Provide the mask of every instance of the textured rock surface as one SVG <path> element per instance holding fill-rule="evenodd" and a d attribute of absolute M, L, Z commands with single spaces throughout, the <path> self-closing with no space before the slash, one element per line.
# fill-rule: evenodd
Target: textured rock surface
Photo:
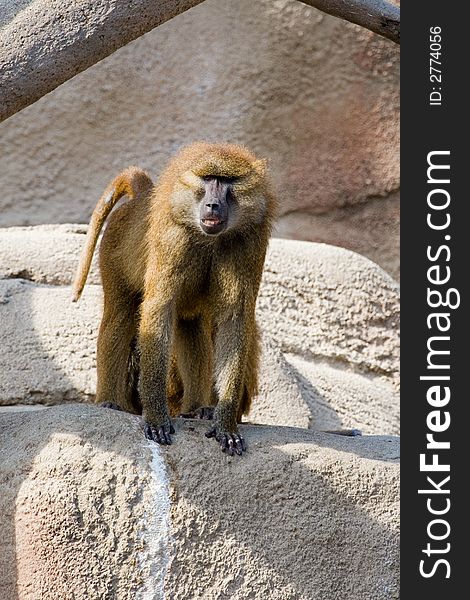
<path fill-rule="evenodd" d="M 399 280 L 399 266 L 400 238 L 399 234 L 400 218 L 399 192 L 392 192 L 387 197 L 379 198 L 370 198 L 363 204 L 333 209 L 317 214 L 305 211 L 294 211 L 281 218 L 278 227 L 278 236 L 287 238 L 303 240 L 312 240 L 350 249 L 367 257 L 378 264 L 394 277 Z"/>
<path fill-rule="evenodd" d="M 26 227 L 15 227 L 0 229 L 0 279 L 9 278 L 21 278 L 41 283 L 64 285 L 70 285 L 77 264 L 78 258 L 87 229 L 87 225 L 64 224 L 66 225 L 43 225 L 32 228 Z M 100 283 L 100 278 L 97 266 L 97 252 L 93 260 L 93 266 L 88 279 L 88 283 Z"/>
<path fill-rule="evenodd" d="M 1 352 L 2 372 L 0 376 L 0 405 L 23 401 L 29 403 L 53 403 L 91 399 L 96 389 L 96 340 L 100 317 L 101 289 L 96 286 L 89 288 L 87 296 L 79 305 L 71 302 L 70 288 L 66 287 L 36 285 L 24 280 L 0 280 L 0 312 L 3 342 Z"/>
<path fill-rule="evenodd" d="M 168 454 L 174 486 L 171 527 L 173 560 L 167 581 L 176 598 L 212 598 L 294 600 L 333 600 L 351 597 L 367 600 L 398 599 L 398 514 L 399 509 L 398 438 L 377 437 L 351 438 L 314 433 L 297 429 L 244 426 L 243 431 L 249 445 L 246 461 L 230 459 L 218 452 L 214 462 L 214 447 L 200 442 L 200 427 L 184 436 L 180 434 Z M 216 479 L 206 476 L 207 464 L 212 464 Z"/>
<path fill-rule="evenodd" d="M 159 449 L 144 440 L 137 421 L 103 409 L 74 405 L 39 411 L 0 415 L 0 529 L 2 533 L 0 551 L 0 587 L 2 600 L 62 600 L 69 597 L 78 600 L 104 599 L 135 600 L 141 598 L 163 599 L 162 581 L 167 568 L 169 524 L 169 490 L 166 468 Z"/>
<path fill-rule="evenodd" d="M 263 277 L 263 283 L 258 302 L 261 327 L 279 344 L 284 351 L 304 356 L 310 359 L 324 357 L 334 362 L 393 377 L 399 372 L 399 289 L 397 283 L 375 264 L 355 253 L 329 245 L 273 239 L 270 246 Z"/>
<path fill-rule="evenodd" d="M 93 206 L 110 179 L 123 167 L 137 163 L 156 177 L 170 156 L 183 144 L 196 139 L 227 140 L 244 143 L 268 159 L 282 202 L 281 235 L 342 245 L 368 256 L 398 276 L 399 94 L 399 47 L 375 34 L 322 13 L 295 0 L 239 0 L 208 0 L 142 37 L 75 77 L 0 126 L 2 149 L 0 157 L 0 225 L 13 225 L 72 221 L 87 222 Z"/>
<path fill-rule="evenodd" d="M 397 284 L 378 267 L 363 257 L 345 250 L 324 245 L 275 239 L 270 244 L 258 305 L 258 318 L 265 335 L 260 382 L 260 392 L 249 418 L 254 422 L 321 429 L 356 426 L 367 433 L 399 433 L 399 406 L 397 393 L 399 344 L 398 333 L 399 307 Z M 0 350 L 0 358 L 5 367 L 0 375 L 0 405 L 19 403 L 52 403 L 92 400 L 96 387 L 95 348 L 101 310 L 102 296 L 96 264 L 80 303 L 70 302 L 70 284 L 86 229 L 82 226 L 60 225 L 0 230 L 0 312 L 4 341 Z"/>
<path fill-rule="evenodd" d="M 330 366 L 326 361 L 310 361 L 295 355 L 287 354 L 285 358 L 292 370 L 299 386 L 309 418 L 309 426 L 316 429 L 358 428 L 365 433 L 385 433 L 398 434 L 400 430 L 399 407 L 397 389 L 384 378 L 372 377 L 366 373 L 352 372 L 346 367 Z M 283 424 L 282 418 L 288 415 L 281 415 L 276 424 Z M 263 413 L 261 422 L 266 422 Z M 300 422 L 296 421 L 295 425 L 300 427 Z M 285 412 L 290 412 L 290 407 Z"/>
<path fill-rule="evenodd" d="M 137 417 L 93 407 L 69 405 L 32 413 L 0 414 L 0 515 L 2 536 L 0 586 L 4 600 L 39 600 L 43 598 L 118 599 L 162 598 L 163 569 L 166 565 L 165 598 L 212 598 L 294 600 L 329 600 L 352 597 L 361 600 L 389 600 L 398 598 L 398 532 L 399 452 L 397 438 L 381 437 L 347 438 L 288 428 L 242 426 L 250 449 L 243 458 L 224 456 L 213 442 L 202 436 L 207 424 L 179 419 L 174 445 L 163 450 L 144 441 Z"/>

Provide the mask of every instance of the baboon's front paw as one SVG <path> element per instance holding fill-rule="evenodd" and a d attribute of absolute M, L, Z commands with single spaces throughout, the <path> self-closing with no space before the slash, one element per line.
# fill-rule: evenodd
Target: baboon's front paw
<path fill-rule="evenodd" d="M 175 434 L 175 430 L 170 420 L 168 420 L 160 426 L 155 426 L 145 421 L 144 428 L 144 433 L 146 438 L 162 445 L 171 445 L 171 434 Z"/>
<path fill-rule="evenodd" d="M 221 447 L 222 451 L 231 456 L 235 454 L 242 455 L 247 449 L 245 441 L 239 432 L 228 432 L 215 427 L 213 427 L 204 435 L 209 438 L 214 437 Z"/>

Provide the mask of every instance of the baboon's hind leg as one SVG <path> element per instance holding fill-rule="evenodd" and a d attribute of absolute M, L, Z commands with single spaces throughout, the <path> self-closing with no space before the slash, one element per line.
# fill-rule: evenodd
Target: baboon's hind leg
<path fill-rule="evenodd" d="M 175 348 L 178 364 L 178 369 L 183 385 L 183 395 L 181 407 L 181 413 L 188 415 L 193 413 L 202 407 L 209 407 L 211 403 L 213 358 L 212 343 L 209 326 L 202 318 L 196 318 L 189 320 L 181 320 L 178 324 L 176 332 Z"/>
<path fill-rule="evenodd" d="M 136 303 L 132 298 L 125 296 L 118 298 L 114 297 L 112 302 L 106 300 L 105 296 L 104 310 L 98 338 L 97 355 L 97 388 L 96 403 L 112 408 L 117 407 L 125 411 L 138 414 L 141 412 L 136 393 L 137 386 L 138 366 L 135 344 L 136 334 Z"/>
<path fill-rule="evenodd" d="M 186 418 L 206 420 L 213 420 L 215 406 L 202 406 L 192 411 L 180 414 L 181 418 Z"/>

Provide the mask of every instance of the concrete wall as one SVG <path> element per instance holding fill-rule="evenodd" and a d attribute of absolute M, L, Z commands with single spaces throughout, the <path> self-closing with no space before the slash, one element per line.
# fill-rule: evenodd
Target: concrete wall
<path fill-rule="evenodd" d="M 199 139 L 242 142 L 270 160 L 272 174 L 281 197 L 282 213 L 277 235 L 330 243 L 356 250 L 380 264 L 393 275 L 398 277 L 399 93 L 399 50 L 396 45 L 356 26 L 328 16 L 295 0 L 208 0 L 111 55 L 0 125 L 1 152 L 0 157 L 0 226 L 88 221 L 92 208 L 109 179 L 130 163 L 141 165 L 156 177 L 170 156 L 183 144 Z"/>

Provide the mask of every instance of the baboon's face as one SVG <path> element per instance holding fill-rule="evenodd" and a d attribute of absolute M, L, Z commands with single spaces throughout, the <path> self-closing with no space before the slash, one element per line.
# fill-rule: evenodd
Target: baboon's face
<path fill-rule="evenodd" d="M 233 222 L 233 214 L 235 210 L 234 197 L 232 190 L 232 182 L 229 178 L 213 177 L 203 177 L 204 190 L 204 194 L 199 204 L 198 209 L 199 225 L 204 233 L 208 235 L 216 235 L 220 234 L 227 229 L 229 218 Z"/>
<path fill-rule="evenodd" d="M 266 211 L 266 200 L 262 191 L 265 187 L 264 174 L 260 174 L 255 165 L 248 169 L 243 175 L 231 176 L 225 173 L 221 175 L 217 173 L 202 174 L 191 170 L 185 172 L 180 179 L 182 186 L 175 194 L 173 204 L 179 212 L 178 220 L 198 230 L 208 236 L 217 236 L 236 229 L 240 230 L 248 226 L 255 226 L 263 221 Z"/>

